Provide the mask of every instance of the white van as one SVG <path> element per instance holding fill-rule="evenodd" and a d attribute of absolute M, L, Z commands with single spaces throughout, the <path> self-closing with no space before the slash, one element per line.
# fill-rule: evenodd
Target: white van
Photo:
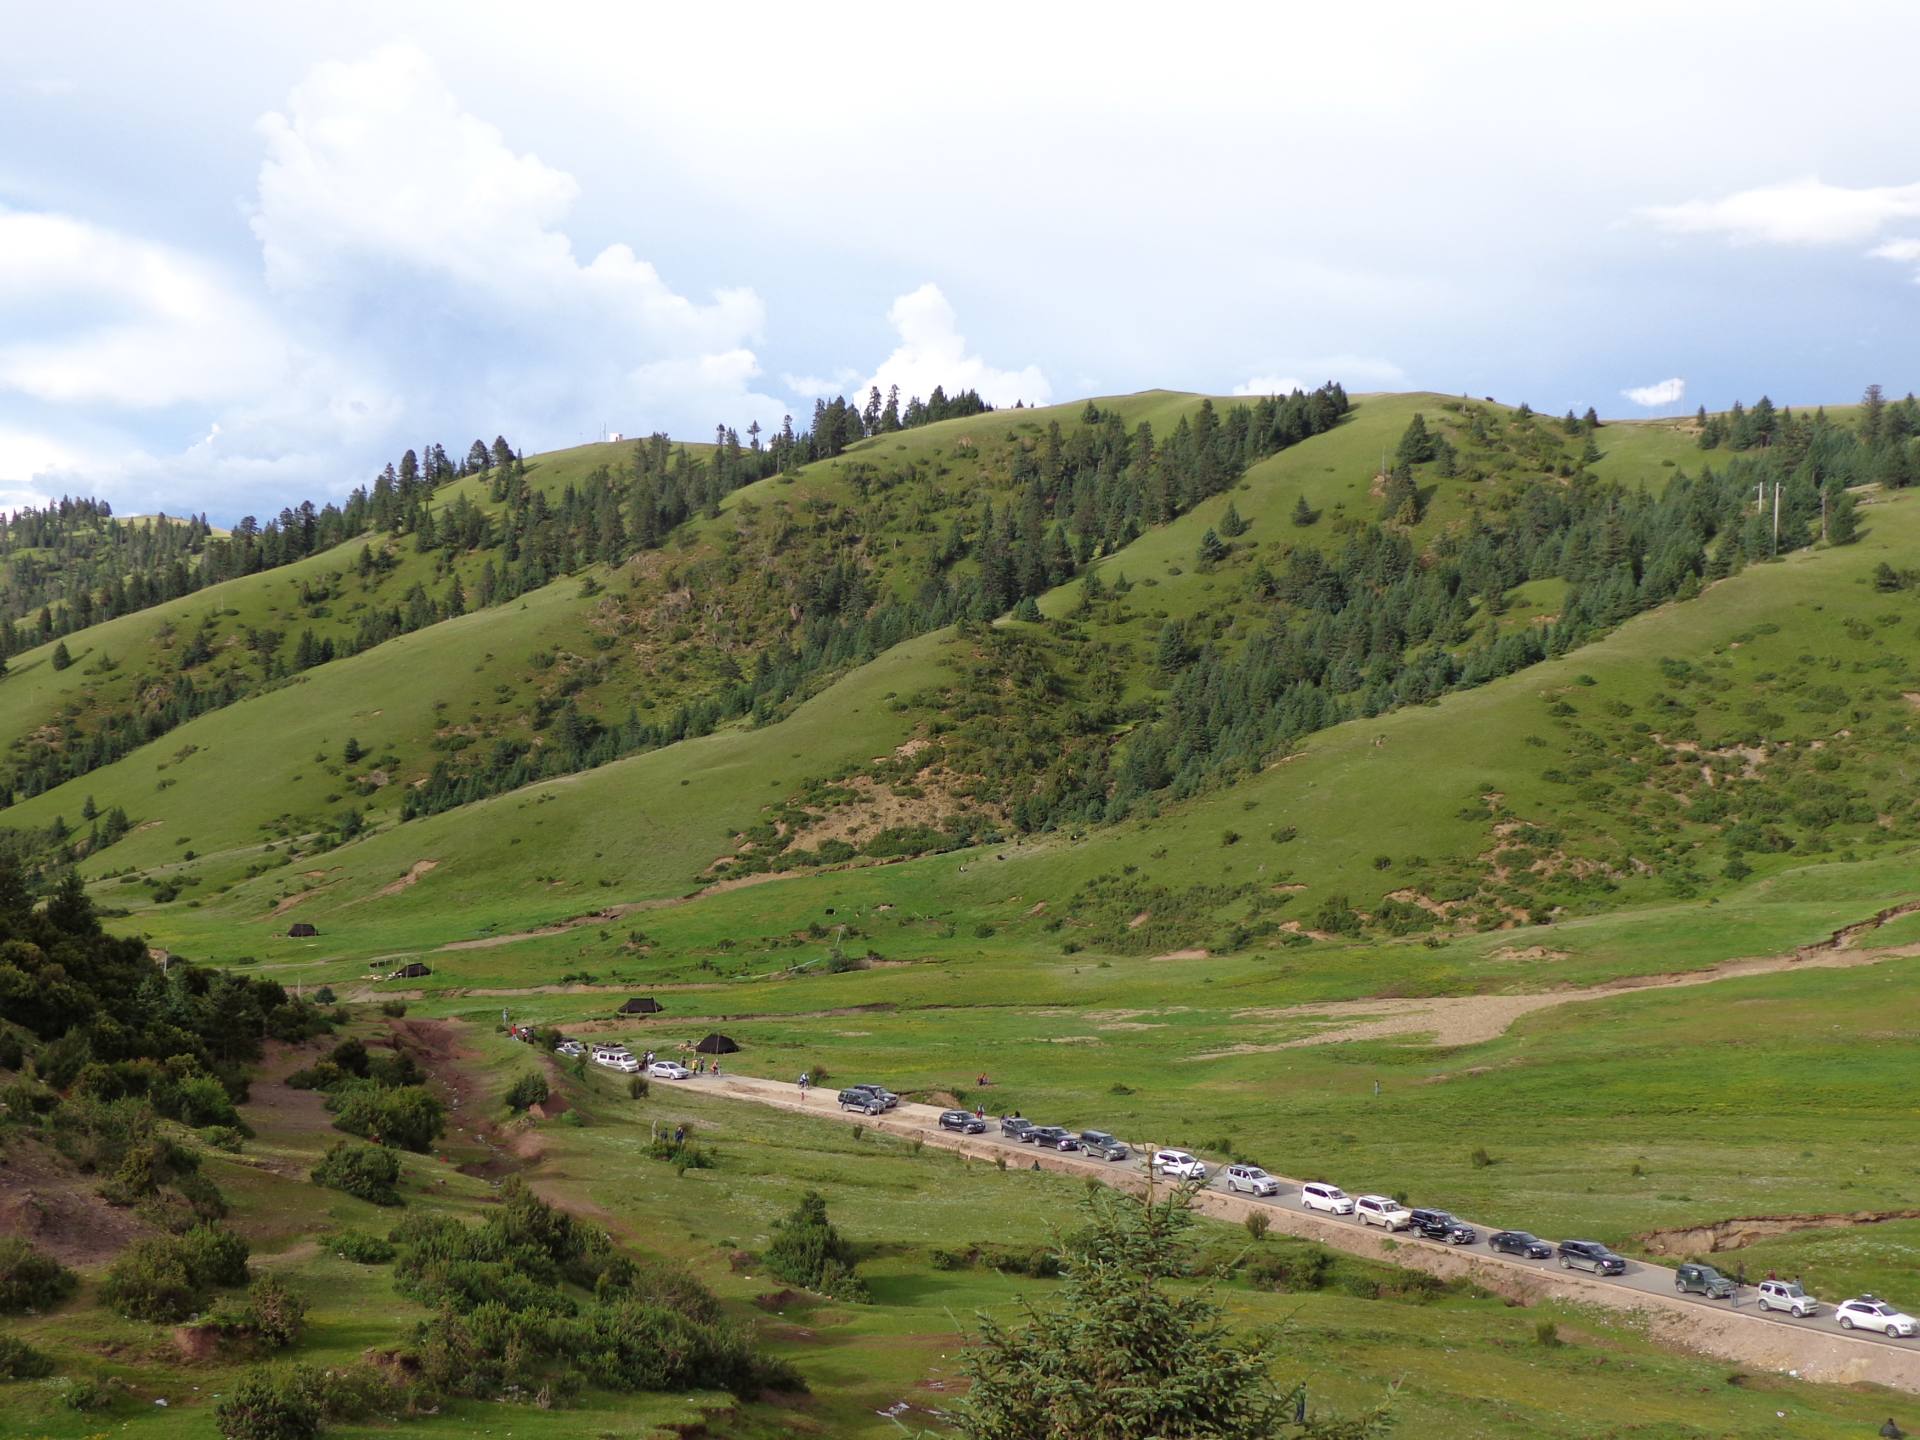
<path fill-rule="evenodd" d="M 634 1073 L 640 1069 L 640 1063 L 625 1046 L 597 1046 L 592 1053 L 591 1059 L 594 1064 L 623 1073 Z"/>
<path fill-rule="evenodd" d="M 1340 1187 L 1324 1182 L 1310 1182 L 1302 1186 L 1301 1201 L 1305 1208 L 1343 1215 L 1352 1215 L 1355 1210 L 1355 1203 Z"/>

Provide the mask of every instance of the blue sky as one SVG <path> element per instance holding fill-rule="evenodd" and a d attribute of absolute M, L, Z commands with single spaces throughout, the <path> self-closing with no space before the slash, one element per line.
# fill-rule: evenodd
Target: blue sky
<path fill-rule="evenodd" d="M 819 391 L 975 385 L 999 404 L 1169 386 L 1242 393 L 1336 377 L 1355 390 L 1422 387 L 1623 417 L 1748 401 L 1845 402 L 1869 382 L 1914 389 L 1920 284 L 1920 88 L 1909 83 L 1920 13 L 1897 5 L 1727 5 L 999 6 L 855 12 L 711 4 L 666 17 L 637 6 L 385 3 L 271 7 L 188 2 L 162 7 L 76 3 L 13 14 L 0 55 L 0 506 L 62 493 L 102 493 L 124 511 L 205 509 L 218 520 L 345 493 L 405 446 L 506 436 L 533 451 L 617 430 L 706 437 L 715 424 L 807 416 Z"/>

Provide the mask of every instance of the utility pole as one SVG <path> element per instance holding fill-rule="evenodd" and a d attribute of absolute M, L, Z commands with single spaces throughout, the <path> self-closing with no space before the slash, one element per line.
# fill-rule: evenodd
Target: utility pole
<path fill-rule="evenodd" d="M 1777 559 L 1780 518 L 1780 506 L 1782 483 L 1776 480 L 1774 488 L 1774 502 L 1772 536 L 1772 553 Z"/>

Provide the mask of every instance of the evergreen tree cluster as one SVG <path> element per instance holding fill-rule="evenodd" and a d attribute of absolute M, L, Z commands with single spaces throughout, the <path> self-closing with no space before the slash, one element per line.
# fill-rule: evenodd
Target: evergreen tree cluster
<path fill-rule="evenodd" d="M 456 466 L 438 443 L 405 453 L 396 464 L 388 464 L 370 487 L 358 487 L 343 505 L 303 502 L 264 522 L 246 515 L 227 536 L 215 534 L 205 515 L 132 521 L 116 519 L 107 501 L 69 498 L 0 515 L 0 660 L 91 625 L 190 594 L 217 583 L 289 564 L 373 530 L 412 531 L 435 489 L 455 479 L 516 459 L 504 438 L 497 438 L 491 449 L 476 439 L 468 457 Z"/>

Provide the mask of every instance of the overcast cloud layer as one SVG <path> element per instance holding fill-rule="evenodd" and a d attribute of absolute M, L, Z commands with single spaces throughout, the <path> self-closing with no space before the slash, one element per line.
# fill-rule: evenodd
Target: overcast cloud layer
<path fill-rule="evenodd" d="M 1167 386 L 1255 396 L 1336 378 L 1355 390 L 1421 387 L 1614 414 L 1655 414 L 1769 394 L 1786 403 L 1844 402 L 1873 380 L 1898 393 L 1920 386 L 1913 338 L 1920 297 L 1920 93 L 1907 80 L 1920 19 L 1909 7 L 1736 5 L 1200 7 L 1170 26 L 1157 8 L 992 6 L 858 22 L 781 8 L 361 3 L 303 9 L 192 2 L 165 8 L 81 3 L 14 14 L 0 56 L 0 506 L 64 492 L 104 494 L 123 510 L 208 510 L 217 520 L 343 493 L 403 447 L 503 434 L 532 451 L 614 430 L 707 437 L 715 424 L 805 422 L 816 395 L 973 386 L 1000 405 Z"/>

